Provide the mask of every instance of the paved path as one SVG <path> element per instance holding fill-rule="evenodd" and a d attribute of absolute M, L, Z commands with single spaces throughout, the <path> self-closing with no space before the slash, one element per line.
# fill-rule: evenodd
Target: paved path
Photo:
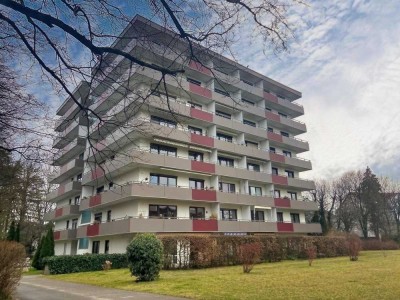
<path fill-rule="evenodd" d="M 34 275 L 32 276 L 24 276 L 21 280 L 19 287 L 17 288 L 16 299 L 19 300 L 55 300 L 62 299 L 85 300 L 89 299 L 94 300 L 134 299 L 153 300 L 172 300 L 185 299 L 153 294 L 137 292 L 126 291 L 115 289 L 79 284 L 50 279 L 40 275 Z"/>

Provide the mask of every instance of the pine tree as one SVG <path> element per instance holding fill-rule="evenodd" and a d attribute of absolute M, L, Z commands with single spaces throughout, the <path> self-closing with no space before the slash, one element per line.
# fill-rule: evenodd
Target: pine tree
<path fill-rule="evenodd" d="M 15 228 L 15 224 L 14 219 L 11 223 L 7 236 L 7 240 L 12 241 L 16 240 L 15 239 L 16 230 Z"/>
<path fill-rule="evenodd" d="M 37 269 L 41 269 L 40 260 L 40 255 L 42 247 L 42 246 L 44 243 L 45 235 L 44 237 L 43 235 L 38 244 L 38 246 L 32 260 L 32 266 Z"/>
<path fill-rule="evenodd" d="M 42 244 L 41 250 L 40 253 L 40 257 L 39 262 L 41 270 L 42 269 L 44 268 L 43 259 L 43 258 L 51 256 L 54 256 L 54 239 L 53 230 L 50 226 L 49 228 Z"/>
<path fill-rule="evenodd" d="M 15 231 L 14 239 L 16 242 L 20 242 L 20 223 L 18 223 Z"/>

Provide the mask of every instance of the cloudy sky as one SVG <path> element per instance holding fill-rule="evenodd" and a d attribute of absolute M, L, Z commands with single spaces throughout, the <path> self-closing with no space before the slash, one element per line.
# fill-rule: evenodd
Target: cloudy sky
<path fill-rule="evenodd" d="M 368 164 L 377 175 L 387 175 L 400 179 L 400 23 L 400 0 L 372 1 L 338 1 L 307 1 L 311 5 L 296 10 L 291 19 L 296 29 L 296 42 L 292 43 L 290 51 L 278 57 L 270 56 L 266 58 L 257 45 L 242 49 L 239 57 L 242 63 L 270 77 L 301 91 L 304 97 L 298 101 L 304 105 L 306 114 L 299 120 L 306 121 L 308 133 L 300 137 L 309 141 L 311 151 L 302 155 L 312 160 L 314 169 L 305 176 L 315 178 L 327 178 L 337 176 L 348 170 L 364 169 Z"/>

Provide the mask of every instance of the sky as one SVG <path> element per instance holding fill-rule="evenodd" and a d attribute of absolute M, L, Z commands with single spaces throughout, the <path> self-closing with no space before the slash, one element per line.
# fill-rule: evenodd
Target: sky
<path fill-rule="evenodd" d="M 312 160 L 313 170 L 305 173 L 305 177 L 314 178 L 331 178 L 339 176 L 349 170 L 364 169 L 369 165 L 376 174 L 400 179 L 400 92 L 400 0 L 368 1 L 338 1 L 308 1 L 308 6 L 296 6 L 296 10 L 290 13 L 290 21 L 294 26 L 296 40 L 291 43 L 289 52 L 277 56 L 271 55 L 266 57 L 262 52 L 262 45 L 253 43 L 251 47 L 241 47 L 238 55 L 240 62 L 259 72 L 302 92 L 303 98 L 297 101 L 305 107 L 305 115 L 298 119 L 307 123 L 308 132 L 298 137 L 309 141 L 310 152 L 299 155 Z"/>
<path fill-rule="evenodd" d="M 289 19 L 295 32 L 295 40 L 289 44 L 289 51 L 278 55 L 264 55 L 261 40 L 250 40 L 250 33 L 241 31 L 240 42 L 233 47 L 240 63 L 284 84 L 302 92 L 303 96 L 298 102 L 304 106 L 306 114 L 298 119 L 307 123 L 308 132 L 298 137 L 309 141 L 310 151 L 299 156 L 312 160 L 313 170 L 304 173 L 303 177 L 316 179 L 337 177 L 349 170 L 365 169 L 369 165 L 377 175 L 384 175 L 400 180 L 400 150 L 400 94 L 398 90 L 400 86 L 400 0 L 368 0 L 333 0 L 331 1 L 307 1 L 307 5 L 297 5 L 290 11 Z M 48 98 L 54 110 L 62 102 L 47 84 L 29 88 L 31 93 Z M 145 14 L 145 10 L 131 12 Z"/>

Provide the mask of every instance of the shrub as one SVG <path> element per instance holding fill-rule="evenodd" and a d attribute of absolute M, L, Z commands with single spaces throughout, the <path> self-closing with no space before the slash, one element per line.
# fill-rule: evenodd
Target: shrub
<path fill-rule="evenodd" d="M 41 249 L 44 242 L 45 237 L 43 235 L 38 244 L 38 246 L 33 257 L 32 261 L 32 265 L 35 269 L 39 270 L 41 269 L 40 258 Z"/>
<path fill-rule="evenodd" d="M 127 249 L 127 256 L 129 263 L 130 270 L 132 275 L 136 276 L 137 281 L 151 281 L 156 279 L 162 266 L 163 252 L 163 245 L 159 239 L 153 234 L 137 234 L 128 246 Z"/>
<path fill-rule="evenodd" d="M 243 244 L 239 246 L 238 255 L 243 267 L 243 272 L 246 273 L 250 273 L 254 266 L 254 264 L 260 262 L 261 255 L 262 251 L 262 244 L 259 242 L 254 242 L 247 244 Z"/>
<path fill-rule="evenodd" d="M 0 241 L 0 299 L 11 299 L 11 295 L 15 289 L 21 277 L 25 261 L 25 250 L 23 245 L 16 242 L 10 241 Z"/>
<path fill-rule="evenodd" d="M 392 240 L 381 241 L 377 239 L 366 239 L 362 240 L 362 249 L 365 250 L 395 250 L 399 249 L 399 244 Z"/>
<path fill-rule="evenodd" d="M 317 257 L 317 249 L 315 245 L 311 244 L 312 245 L 308 245 L 306 249 L 307 259 L 308 257 L 309 266 L 313 266 L 312 265 L 313 260 Z"/>
<path fill-rule="evenodd" d="M 111 261 L 113 269 L 128 268 L 128 263 L 127 258 L 125 253 L 121 254 L 95 254 L 73 255 L 52 256 L 50 257 L 44 258 L 44 262 L 48 267 L 50 274 L 61 274 L 81 272 L 96 271 L 103 270 L 103 265 L 105 261 Z"/>
<path fill-rule="evenodd" d="M 106 260 L 102 266 L 103 270 L 106 271 L 110 270 L 112 266 L 112 262 L 108 260 Z"/>
<path fill-rule="evenodd" d="M 347 238 L 347 242 L 350 260 L 353 261 L 357 261 L 358 259 L 359 252 L 361 251 L 361 242 L 360 238 L 356 235 L 354 234 L 350 234 Z"/>

